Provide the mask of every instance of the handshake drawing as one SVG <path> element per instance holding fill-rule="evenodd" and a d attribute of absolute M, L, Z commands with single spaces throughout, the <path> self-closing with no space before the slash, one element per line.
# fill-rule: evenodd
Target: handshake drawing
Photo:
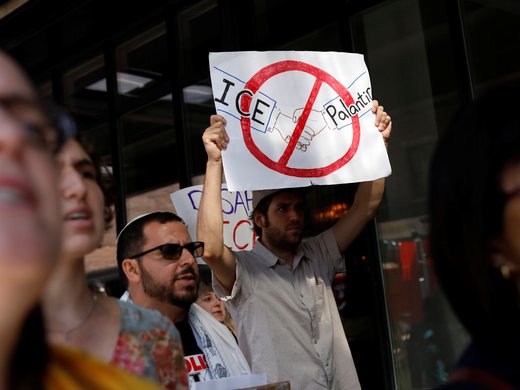
<path fill-rule="evenodd" d="M 296 149 L 302 152 L 306 152 L 313 139 L 324 130 L 328 126 L 322 111 L 312 110 L 311 111 L 304 128 L 296 144 Z M 291 116 L 285 114 L 280 110 L 277 115 L 273 126 L 268 129 L 271 132 L 276 131 L 286 143 L 290 142 L 295 128 L 303 112 L 303 108 L 297 108 Z"/>

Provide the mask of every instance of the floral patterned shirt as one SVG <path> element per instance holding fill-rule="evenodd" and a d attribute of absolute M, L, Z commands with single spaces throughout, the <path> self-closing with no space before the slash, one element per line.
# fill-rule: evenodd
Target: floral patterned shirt
<path fill-rule="evenodd" d="M 161 384 L 162 388 L 181 390 L 188 389 L 188 382 L 185 364 L 178 331 L 171 322 L 157 311 L 141 307 L 129 302 L 118 301 L 121 311 L 121 329 L 114 352 L 112 363 L 127 371 L 131 372 L 141 377 L 149 378 Z"/>

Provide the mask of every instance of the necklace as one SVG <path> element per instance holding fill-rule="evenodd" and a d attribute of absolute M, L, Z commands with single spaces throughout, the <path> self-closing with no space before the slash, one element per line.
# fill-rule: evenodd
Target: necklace
<path fill-rule="evenodd" d="M 92 297 L 93 300 L 92 305 L 90 309 L 80 322 L 76 325 L 72 327 L 65 331 L 54 330 L 50 330 L 50 332 L 55 333 L 62 333 L 64 338 L 65 343 L 66 342 L 70 341 L 70 335 L 77 330 L 83 326 L 89 319 L 92 315 L 95 310 L 96 309 L 98 300 L 97 295 L 93 294 Z"/>

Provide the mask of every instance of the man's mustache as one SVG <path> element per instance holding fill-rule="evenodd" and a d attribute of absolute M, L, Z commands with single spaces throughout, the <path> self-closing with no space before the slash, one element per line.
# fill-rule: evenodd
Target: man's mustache
<path fill-rule="evenodd" d="M 192 275 L 195 280 L 198 280 L 198 276 L 196 274 L 194 270 L 191 266 L 188 266 L 186 267 L 175 274 L 172 280 L 172 282 L 181 277 L 185 275 Z"/>
<path fill-rule="evenodd" d="M 292 222 L 287 225 L 287 228 L 301 228 L 303 227 L 301 223 L 297 222 Z"/>

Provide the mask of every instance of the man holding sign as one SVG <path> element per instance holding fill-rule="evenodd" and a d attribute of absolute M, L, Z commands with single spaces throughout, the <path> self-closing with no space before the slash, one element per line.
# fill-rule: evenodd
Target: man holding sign
<path fill-rule="evenodd" d="M 202 136 L 208 159 L 203 193 L 200 205 L 197 230 L 199 240 L 206 242 L 203 257 L 213 271 L 215 291 L 225 300 L 237 327 L 239 344 L 254 372 L 266 372 L 270 381 L 290 380 L 293 390 L 308 389 L 360 389 L 359 381 L 331 288 L 332 281 L 336 273 L 345 271 L 343 252 L 374 216 L 380 204 L 384 189 L 384 179 L 359 183 L 352 208 L 330 229 L 302 243 L 304 195 L 297 189 L 282 189 L 253 192 L 253 219 L 255 228 L 262 234 L 252 251 L 232 251 L 224 245 L 222 233 L 222 208 L 220 195 L 223 169 L 222 151 L 227 148 L 229 138 L 225 129 L 226 119 L 221 115 L 212 115 L 210 126 Z M 372 111 L 375 115 L 375 123 L 386 144 L 391 132 L 391 119 L 377 102 L 372 101 Z"/>

